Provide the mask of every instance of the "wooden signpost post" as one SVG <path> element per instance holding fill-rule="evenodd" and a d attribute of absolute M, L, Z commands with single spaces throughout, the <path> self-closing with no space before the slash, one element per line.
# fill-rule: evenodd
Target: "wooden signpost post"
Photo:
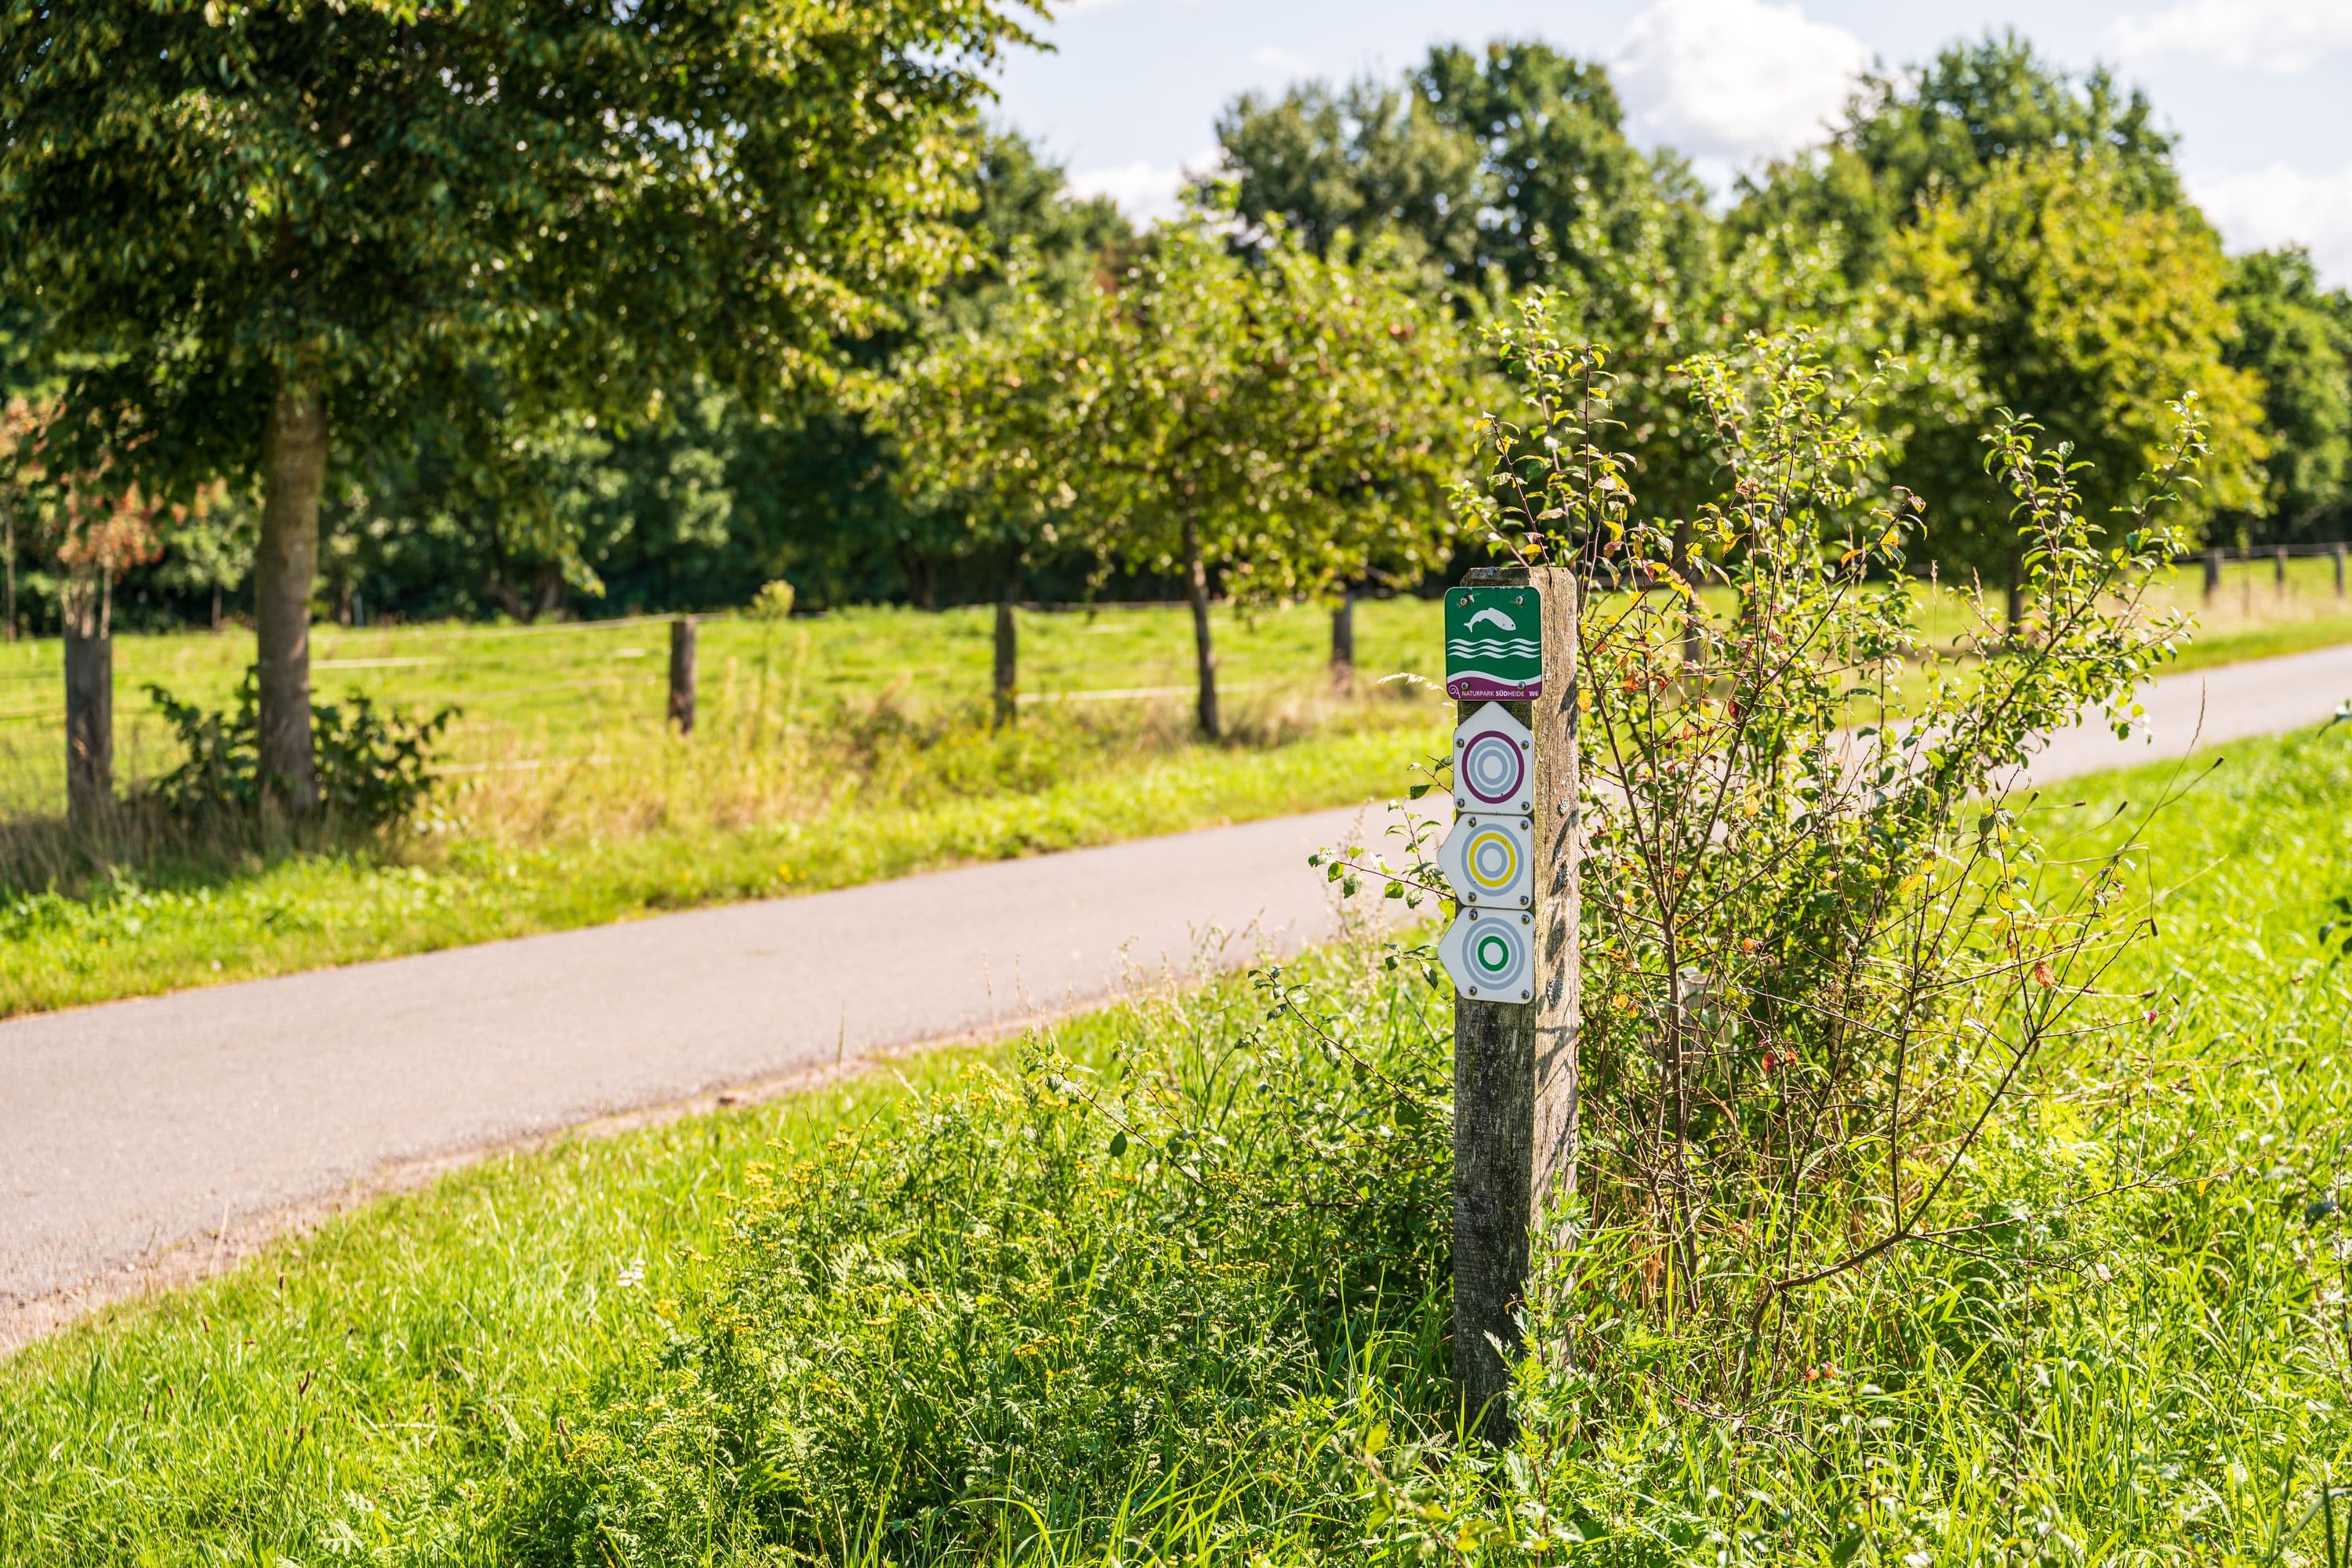
<path fill-rule="evenodd" d="M 1476 570 L 1446 595 L 1447 690 L 1460 705 L 1454 760 L 1457 824 L 1439 854 L 1461 910 L 1439 948 L 1458 991 L 1455 1016 L 1454 1372 L 1465 1412 L 1492 1441 L 1507 1441 L 1515 1429 L 1507 1401 L 1534 1240 L 1574 1189 L 1576 1174 L 1579 842 L 1575 639 L 1578 587 L 1570 573 L 1549 567 Z"/>

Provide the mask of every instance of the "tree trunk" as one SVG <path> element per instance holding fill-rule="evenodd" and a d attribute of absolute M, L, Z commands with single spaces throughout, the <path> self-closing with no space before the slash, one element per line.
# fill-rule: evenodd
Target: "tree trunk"
<path fill-rule="evenodd" d="M 995 608 L 993 647 L 992 703 L 994 726 L 1001 728 L 1016 722 L 1018 702 L 1016 603 L 1022 580 L 1022 559 L 1016 554 L 1008 567 Z"/>
<path fill-rule="evenodd" d="M 223 591 L 219 584 L 215 584 L 211 592 L 210 630 L 217 635 L 223 627 Z"/>
<path fill-rule="evenodd" d="M 1195 521 L 1188 514 L 1181 526 L 1181 547 L 1187 595 L 1194 626 L 1198 686 L 1197 720 L 1201 733 L 1209 740 L 1222 739 L 1215 675 L 1216 662 L 1213 648 L 1207 577 Z"/>
<path fill-rule="evenodd" d="M 68 820 L 75 829 L 89 832 L 101 820 L 111 800 L 112 729 L 112 675 L 110 595 L 102 583 L 88 582 L 68 591 L 63 603 L 68 800 Z"/>
<path fill-rule="evenodd" d="M 260 763 L 268 798 L 282 811 L 305 816 L 316 805 L 317 791 L 311 730 L 309 633 L 317 565 L 319 509 L 328 447 L 328 429 L 322 386 L 315 375 L 281 370 L 263 444 L 264 504 L 254 567 Z"/>
<path fill-rule="evenodd" d="M 898 552 L 902 573 L 912 605 L 926 612 L 935 612 L 937 608 L 937 573 L 929 556 L 909 545 L 902 545 Z"/>
<path fill-rule="evenodd" d="M 1331 629 L 1330 672 L 1334 689 L 1344 694 L 1352 692 L 1354 685 L 1355 649 L 1354 625 L 1355 597 L 1351 589 L 1343 588 L 1339 601 L 1332 613 Z"/>

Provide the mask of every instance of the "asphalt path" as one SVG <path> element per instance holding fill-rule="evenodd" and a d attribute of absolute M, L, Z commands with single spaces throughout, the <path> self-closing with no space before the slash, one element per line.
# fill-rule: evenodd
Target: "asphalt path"
<path fill-rule="evenodd" d="M 909 878 L 884 884 L 671 916 L 0 1022 L 0 1349 L 156 1277 L 160 1260 L 234 1253 L 289 1214 L 358 1189 L 389 1171 L 447 1161 L 582 1123 L 1021 1020 L 1107 997 L 1141 979 L 1224 967 L 1328 939 L 1338 928 L 1326 881 L 1304 864 L 1313 850 L 1381 826 L 1385 807 L 1330 811 Z M 2325 721 L 2352 692 L 2352 647 L 2168 678 L 2148 691 L 2146 736 L 2119 743 L 2108 731 L 2082 725 L 2053 736 L 2031 770 L 2039 784 Z"/>

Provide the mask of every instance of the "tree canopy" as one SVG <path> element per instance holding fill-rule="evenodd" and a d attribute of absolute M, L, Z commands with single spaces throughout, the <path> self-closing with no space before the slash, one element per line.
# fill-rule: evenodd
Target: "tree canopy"
<path fill-rule="evenodd" d="M 890 416 L 900 449 L 939 507 L 963 521 L 975 550 L 1014 562 L 1081 535 L 1103 556 L 1180 582 L 1194 612 L 1201 729 L 1213 737 L 1222 728 L 1208 609 L 1213 586 L 1244 600 L 1294 599 L 1377 578 L 1416 583 L 1444 561 L 1453 535 L 1445 499 L 1473 410 L 1466 344 L 1448 311 L 1415 289 L 1415 273 L 1392 244 L 1375 244 L 1352 259 L 1316 257 L 1277 223 L 1262 243 L 1240 253 L 1195 223 L 1163 227 L 1107 286 L 1054 306 L 1028 281 L 991 330 L 950 339 L 911 370 Z"/>
<path fill-rule="evenodd" d="M 2235 327 L 2222 291 L 2229 276 L 2217 236 L 2193 211 L 2137 205 L 2131 174 L 2108 159 L 2047 153 L 2001 163 L 1970 191 L 1939 194 L 1890 246 L 1885 287 L 1890 310 L 1914 338 L 1958 346 L 1966 374 L 1910 391 L 1915 423 L 1897 472 L 1914 492 L 1947 499 L 1925 527 L 1932 554 L 2000 580 L 2013 579 L 2018 562 L 2010 504 L 1987 480 L 1978 429 L 2000 408 L 2034 417 L 2092 468 L 2079 481 L 2094 519 L 2132 504 L 2169 435 L 2168 404 L 2188 393 L 2200 400 L 2210 446 L 2194 498 L 2182 509 L 2185 529 L 2220 510 L 2260 508 L 2260 462 L 2267 454 L 2258 378 L 2224 362 Z"/>
<path fill-rule="evenodd" d="M 1396 85 L 1364 79 L 1342 88 L 1310 80 L 1275 97 L 1245 93 L 1218 121 L 1223 168 L 1214 178 L 1232 182 L 1236 209 L 1247 219 L 1278 216 L 1310 249 L 1324 250 L 1339 233 L 1393 232 L 1461 287 L 1517 289 L 1584 270 L 1605 256 L 1634 248 L 1664 220 L 1680 254 L 1704 242 L 1703 194 L 1678 157 L 1644 155 L 1624 136 L 1622 110 L 1605 68 L 1538 42 L 1496 42 L 1480 52 L 1443 45 Z"/>
<path fill-rule="evenodd" d="M 1782 160 L 1746 182 L 1730 222 L 1737 232 L 1783 224 L 1814 230 L 1834 225 L 1843 237 L 1849 268 L 1857 280 L 1875 274 L 1895 232 L 1910 224 L 1928 199 L 1966 195 L 2009 161 L 2048 152 L 2102 162 L 2111 191 L 2134 207 L 2173 207 L 2183 196 L 2171 159 L 2174 138 L 2158 126 L 2151 103 L 2140 89 L 2121 88 L 2103 67 L 2076 78 L 2045 59 L 2014 32 L 1950 46 L 1916 70 L 1865 73 L 1848 102 L 1845 121 L 1823 144 Z"/>
<path fill-rule="evenodd" d="M 1135 229 L 1012 132 L 980 121 L 990 64 L 1022 37 L 1015 0 L 677 0 L 606 14 L 509 0 L 237 0 L 202 10 L 150 0 L 19 10 L 0 42 L 0 379 L 59 399 L 45 441 L 88 472 L 101 459 L 155 496 L 218 495 L 125 581 L 142 616 L 256 613 L 268 703 L 291 710 L 310 614 L 513 615 L 726 606 L 789 576 L 803 605 L 1163 592 L 1193 580 L 1181 519 L 1192 517 L 1202 592 L 1279 600 L 1370 580 L 1411 585 L 1457 566 L 1429 521 L 1463 455 L 1412 437 L 1480 400 L 1459 340 L 1538 289 L 1551 329 L 1605 349 L 1622 449 L 1645 507 L 1675 520 L 1712 494 L 1727 455 L 1685 367 L 1787 330 L 1850 379 L 1890 367 L 1874 428 L 1898 472 L 1939 500 L 1914 556 L 1999 574 L 2009 533 L 1970 435 L 2009 406 L 2096 464 L 2087 499 L 2102 509 L 2130 490 L 2168 400 L 2195 391 L 2212 425 L 2203 525 L 2252 542 L 2339 535 L 2352 472 L 2352 305 L 2293 252 L 2227 258 L 2176 174 L 2171 138 L 2146 96 L 2105 73 L 2069 74 L 2011 35 L 1958 43 L 1916 68 L 1871 72 L 1822 145 L 1751 174 L 1720 218 L 1672 150 L 1635 146 L 1606 68 L 1538 41 L 1440 47 L 1399 75 L 1241 96 L 1217 121 L 1223 160 L 1192 195 L 1238 222 Z M 54 555 L 17 531 L 32 618 L 56 625 Z"/>
<path fill-rule="evenodd" d="M 151 476 L 180 483 L 258 469 L 265 495 L 257 580 L 264 756 L 297 808 L 310 799 L 307 635 L 319 500 L 333 432 L 356 446 L 375 431 L 405 433 L 405 413 L 477 395 L 486 368 L 522 419 L 585 411 L 619 425 L 646 419 L 687 379 L 707 374 L 757 405 L 825 366 L 839 338 L 887 324 L 894 295 L 946 276 L 959 253 L 960 164 L 984 69 L 1021 31 L 995 0 L 667 0 L 659 5 L 573 9 L 509 0 L 229 0 L 201 6 L 95 0 L 16 15 L 0 45 L 0 282 L 40 310 L 48 353 L 68 373 L 61 439 L 137 458 Z"/>
<path fill-rule="evenodd" d="M 2347 503 L 2347 480 L 2352 480 L 2352 301 L 2342 289 L 2322 289 L 2308 254 L 2298 250 L 2260 251 L 2232 259 L 2222 297 L 2235 312 L 2239 334 L 2225 353 L 2230 364 L 2261 378 L 2263 414 L 2272 435 L 2272 449 L 2263 462 L 2262 507 L 2275 521 L 2269 534 L 2276 539 L 2341 538 L 2352 509 Z M 2258 514 L 2247 510 L 2241 521 L 2251 529 Z"/>

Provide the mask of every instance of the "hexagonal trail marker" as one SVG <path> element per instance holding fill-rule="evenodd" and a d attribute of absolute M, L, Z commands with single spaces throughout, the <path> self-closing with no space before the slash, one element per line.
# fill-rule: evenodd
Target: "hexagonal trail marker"
<path fill-rule="evenodd" d="M 1533 811 L 1533 732 L 1499 702 L 1486 702 L 1457 724 L 1454 740 L 1454 795 L 1458 814 L 1528 816 Z"/>
<path fill-rule="evenodd" d="M 1496 1003 L 1522 1004 L 1532 999 L 1535 971 L 1533 917 L 1526 911 L 1467 909 L 1452 924 L 1438 942 L 1439 958 L 1464 997 Z"/>
<path fill-rule="evenodd" d="M 1438 851 L 1439 864 L 1460 905 L 1490 910 L 1526 910 L 1532 906 L 1535 884 L 1531 822 L 1527 816 L 1463 816 L 1458 820 Z"/>

